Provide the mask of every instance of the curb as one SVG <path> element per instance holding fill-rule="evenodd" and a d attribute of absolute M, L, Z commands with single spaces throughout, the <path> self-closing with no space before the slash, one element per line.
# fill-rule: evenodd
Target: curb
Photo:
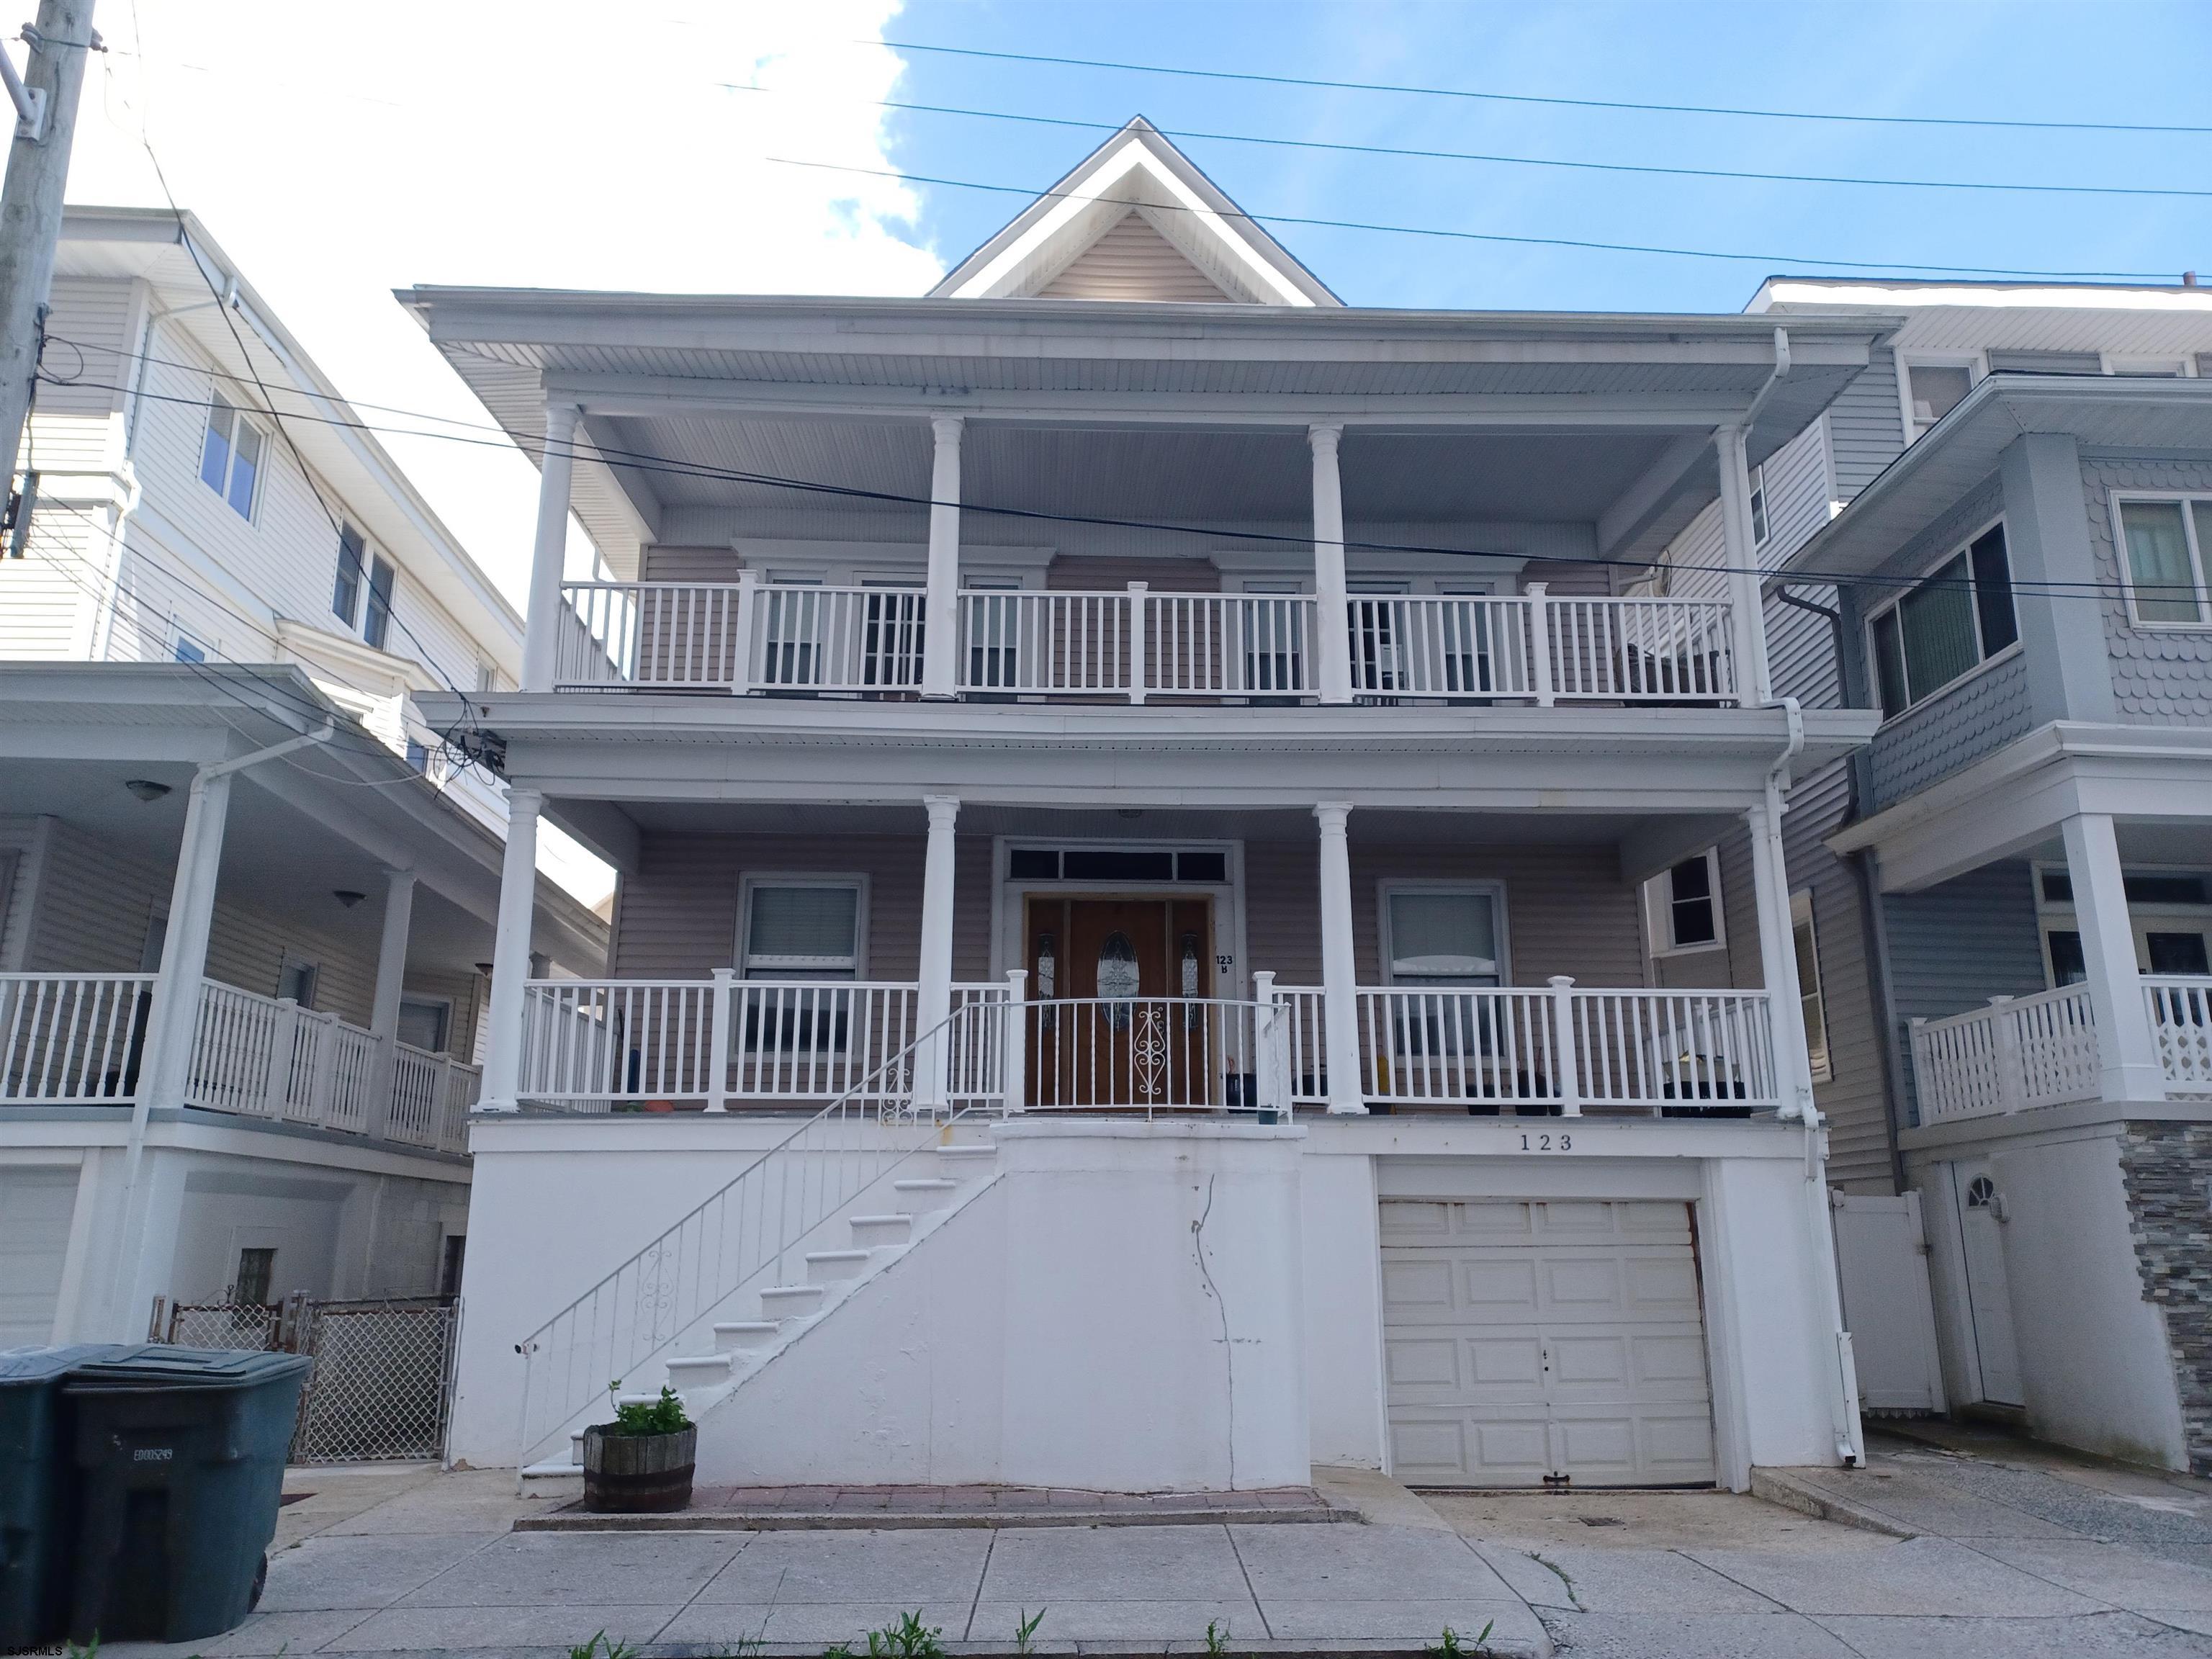
<path fill-rule="evenodd" d="M 511 1524 L 512 1531 L 574 1533 L 870 1530 L 1127 1527 L 1231 1524 L 1291 1525 L 1359 1524 L 1361 1517 L 1356 1511 L 1313 1507 L 1275 1510 L 1201 1509 L 1154 1511 L 1092 1510 L 1088 1510 L 908 1513 L 881 1511 L 797 1512 L 725 1512 L 699 1511 L 633 1515 L 565 1512 L 517 1517 Z"/>
<path fill-rule="evenodd" d="M 1788 1469 L 1754 1467 L 1751 1472 L 1750 1492 L 1754 1497 L 1825 1521 L 1901 1540 L 1915 1538 L 1921 1534 L 1886 1516 L 1815 1486 Z"/>

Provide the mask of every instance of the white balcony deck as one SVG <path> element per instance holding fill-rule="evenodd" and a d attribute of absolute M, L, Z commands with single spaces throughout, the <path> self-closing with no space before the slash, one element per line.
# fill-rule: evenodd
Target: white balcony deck
<path fill-rule="evenodd" d="M 1740 1116 L 1773 1111 L 1781 1103 L 1767 998 L 1764 992 L 1577 988 L 1567 980 L 1546 988 L 1358 989 L 1358 1054 L 1346 1057 L 1370 1110 L 1671 1116 Z M 914 1100 L 931 1036 L 917 1027 L 920 988 L 911 982 L 738 981 L 726 969 L 712 981 L 533 981 L 528 988 L 519 1096 L 526 1106 L 573 1112 L 802 1108 L 842 1099 L 899 1107 Z M 1009 983 L 956 984 L 945 1035 L 946 1104 L 993 1111 L 1290 1112 L 1325 1103 L 1331 1066 L 1322 990 L 1267 986 L 1257 1000 L 1159 998 L 1026 1000 Z"/>
<path fill-rule="evenodd" d="M 180 1105 L 264 1120 L 314 1127 L 401 1146 L 458 1153 L 466 1149 L 466 1113 L 479 1096 L 480 1069 L 396 1042 L 386 1072 L 380 1037 L 337 1018 L 211 981 L 200 983 L 189 1078 Z M 135 1106 L 142 1086 L 140 1063 L 157 981 L 151 974 L 71 975 L 0 974 L 0 1107 Z"/>
<path fill-rule="evenodd" d="M 1927 1126 L 2098 1098 L 2100 1088 L 2100 1049 L 2088 989 L 2075 985 L 2024 997 L 1993 999 L 1989 1007 L 1938 1020 L 1916 1020 L 1912 1029 L 1912 1060 L 1921 1126 Z M 2212 1096 L 2212 977 L 2143 976 L 2140 981 L 2168 1092 L 2183 1097 Z"/>
<path fill-rule="evenodd" d="M 1116 592 L 964 592 L 959 596 L 954 689 L 962 697 L 1293 702 L 1319 700 L 1321 652 L 1343 651 L 1354 697 L 1392 701 L 1733 704 L 1738 696 L 1729 605 L 1720 601 L 1523 596 L 1357 596 L 1347 601 L 1344 627 L 1325 628 L 1313 595 L 1153 593 L 1139 583 Z M 556 690 L 877 696 L 915 696 L 922 690 L 926 599 L 918 589 L 769 586 L 748 580 L 728 584 L 568 583 L 554 672 Z"/>

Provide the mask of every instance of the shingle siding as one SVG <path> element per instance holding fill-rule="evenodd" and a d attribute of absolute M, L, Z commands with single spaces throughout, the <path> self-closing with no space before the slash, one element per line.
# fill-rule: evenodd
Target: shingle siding
<path fill-rule="evenodd" d="M 2084 457 L 2083 493 L 2096 578 L 2107 596 L 2100 605 L 2111 658 L 2115 710 L 2125 722 L 2202 726 L 2212 722 L 2212 630 L 2136 627 L 2118 590 L 2126 575 L 2115 544 L 2112 494 L 2136 490 L 2212 492 L 2212 459 L 2148 459 Z"/>

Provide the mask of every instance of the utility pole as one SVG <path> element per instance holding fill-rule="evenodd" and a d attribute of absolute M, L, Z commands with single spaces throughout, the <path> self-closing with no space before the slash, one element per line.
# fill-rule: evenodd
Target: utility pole
<path fill-rule="evenodd" d="M 0 77 L 17 118 L 0 196 L 0 452 L 6 459 L 14 545 L 20 550 L 33 494 L 27 479 L 20 497 L 14 493 L 15 467 L 33 394 L 44 310 L 48 301 L 72 143 L 87 57 L 96 40 L 90 24 L 94 0 L 40 0 L 36 22 L 25 31 L 31 49 L 27 73 L 20 77 L 0 48 Z"/>

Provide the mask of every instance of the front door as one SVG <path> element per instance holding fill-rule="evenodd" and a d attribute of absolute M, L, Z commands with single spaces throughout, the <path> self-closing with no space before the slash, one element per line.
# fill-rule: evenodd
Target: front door
<path fill-rule="evenodd" d="M 1994 1404 L 2024 1406 L 2002 1235 L 2002 1196 L 1995 1183 L 1993 1169 L 1986 1160 L 1950 1165 L 1960 1222 L 1967 1296 L 1983 1398 Z"/>
<path fill-rule="evenodd" d="M 1030 1101 L 1040 1106 L 1173 1108 L 1216 1105 L 1224 1085 L 1218 1018 L 1198 1000 L 1211 996 L 1210 901 L 1205 899 L 1032 897 L 1026 912 L 1031 997 L 1054 1006 L 1037 1010 L 1030 1032 Z"/>

